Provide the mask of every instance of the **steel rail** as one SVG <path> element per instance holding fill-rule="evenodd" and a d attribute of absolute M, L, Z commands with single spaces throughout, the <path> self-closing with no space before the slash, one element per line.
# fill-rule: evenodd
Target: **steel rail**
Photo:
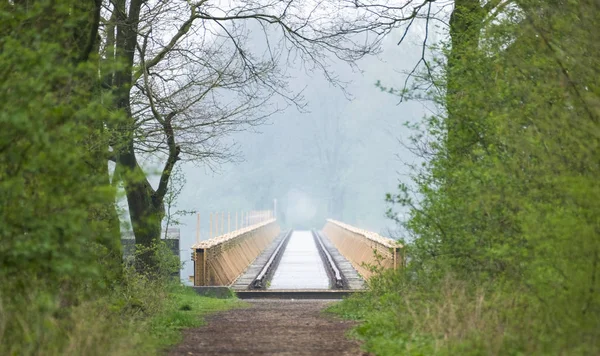
<path fill-rule="evenodd" d="M 328 250 L 323 243 L 319 234 L 315 230 L 311 230 L 312 233 L 322 257 L 324 257 L 324 261 L 329 275 L 332 282 L 332 286 L 336 288 L 344 288 L 345 283 L 344 280 L 343 275 L 335 263 L 331 255 Z"/>
<path fill-rule="evenodd" d="M 269 259 L 263 267 L 260 272 L 253 281 L 251 285 L 252 288 L 261 289 L 266 285 L 266 280 L 273 268 L 277 259 L 282 251 L 282 247 L 286 245 L 293 231 L 294 230 L 290 230 L 286 235 L 280 242 L 275 250 L 271 255 Z"/>

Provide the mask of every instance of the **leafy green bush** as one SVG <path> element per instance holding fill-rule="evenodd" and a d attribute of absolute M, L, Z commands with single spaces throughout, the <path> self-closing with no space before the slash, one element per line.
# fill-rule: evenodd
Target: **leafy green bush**
<path fill-rule="evenodd" d="M 109 137 L 106 127 L 116 125 L 124 114 L 106 107 L 113 99 L 101 89 L 103 80 L 97 73 L 113 74 L 114 68 L 101 71 L 98 55 L 98 32 L 103 1 L 39 0 L 35 1 L 3 1 L 0 6 L 0 355 L 97 355 L 148 354 L 176 340 L 179 328 L 197 325 L 203 313 L 236 305 L 236 301 L 220 301 L 198 297 L 172 279 L 180 267 L 179 259 L 161 244 L 142 250 L 158 264 L 150 273 L 142 274 L 123 264 L 115 192 L 109 181 Z"/>
<path fill-rule="evenodd" d="M 582 334 L 577 337 L 567 336 L 549 328 L 542 316 L 546 309 L 526 290 L 517 290 L 506 285 L 492 284 L 481 285 L 448 276 L 442 280 L 414 282 L 401 272 L 376 277 L 369 292 L 351 297 L 329 308 L 331 312 L 350 319 L 359 320 L 360 324 L 351 331 L 351 336 L 363 341 L 363 349 L 377 355 L 454 355 L 458 354 L 465 355 L 596 354 L 600 348 L 596 343 L 590 342 L 589 335 Z"/>
<path fill-rule="evenodd" d="M 182 286 L 169 274 L 165 274 L 165 278 L 139 274 L 132 266 L 124 270 L 122 281 L 112 287 L 110 292 L 96 298 L 88 298 L 75 305 L 65 306 L 43 305 L 44 296 L 34 292 L 25 302 L 30 302 L 29 307 L 5 303 L 0 297 L 0 354 L 37 355 L 144 355 L 157 353 L 166 347 L 180 341 L 182 328 L 202 326 L 204 314 L 245 305 L 235 298 L 219 299 L 198 296 L 192 289 Z M 50 303 L 52 296 L 48 296 L 46 300 Z"/>
<path fill-rule="evenodd" d="M 371 282 L 371 293 L 343 302 L 335 311 L 364 320 L 356 331 L 368 350 L 380 354 L 540 354 L 598 354 L 600 350 L 600 219 L 600 105 L 600 44 L 600 34 L 594 30 L 600 20 L 599 4 L 592 1 L 510 1 L 498 6 L 501 15 L 489 20 L 484 12 L 490 7 L 478 1 L 456 1 L 451 24 L 451 42 L 442 47 L 444 58 L 427 84 L 439 85 L 439 78 L 445 83 L 427 96 L 440 107 L 439 114 L 425 119 L 415 137 L 417 147 L 426 147 L 424 170 L 414 172 L 415 192 L 402 184 L 397 193 L 388 195 L 389 202 L 410 207 L 410 219 L 401 222 L 413 236 L 407 247 L 410 263 L 406 271 L 383 275 Z"/>
<path fill-rule="evenodd" d="M 93 50 L 87 43 L 93 28 L 90 19 L 94 12 L 93 2 L 59 1 L 3 2 L 0 7 L 0 197 L 0 311 L 3 315 L 0 330 L 1 347 L 15 354 L 27 354 L 39 352 L 41 346 L 65 333 L 59 320 L 69 317 L 68 309 L 80 305 L 93 296 L 104 293 L 120 274 L 120 254 L 118 224 L 114 210 L 114 192 L 108 183 L 108 168 L 106 162 L 107 142 L 102 123 L 111 121 L 116 115 L 104 109 L 100 97 L 95 94 L 99 84 Z"/>

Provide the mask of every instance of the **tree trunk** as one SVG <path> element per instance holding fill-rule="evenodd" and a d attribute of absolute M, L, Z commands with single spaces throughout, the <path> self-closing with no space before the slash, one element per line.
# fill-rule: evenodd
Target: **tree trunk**
<path fill-rule="evenodd" d="M 469 100 L 469 93 L 460 85 L 467 81 L 469 77 L 477 75 L 477 63 L 471 61 L 477 55 L 481 29 L 485 15 L 485 11 L 481 6 L 480 0 L 456 0 L 450 20 L 451 51 L 448 55 L 447 68 L 447 81 L 446 104 L 448 117 L 446 121 L 447 133 L 447 147 L 451 161 L 459 158 L 464 155 L 469 153 L 471 147 L 478 139 L 472 120 L 482 119 L 473 114 L 472 104 Z"/>
<path fill-rule="evenodd" d="M 107 276 L 112 279 L 120 279 L 122 275 L 122 246 L 120 236 L 120 224 L 115 202 L 116 198 L 115 191 L 111 191 L 112 199 L 107 199 L 104 203 L 90 206 L 89 211 L 90 219 L 100 222 L 102 226 L 102 233 L 97 241 L 106 248 L 108 252 Z M 85 15 L 74 34 L 75 42 L 78 48 L 74 53 L 78 62 L 88 61 L 93 54 L 99 52 L 99 38 L 98 33 L 101 16 L 102 0 L 88 0 L 81 2 L 76 2 L 75 8 Z M 89 164 L 94 175 L 99 178 L 99 186 L 110 187 L 109 168 L 107 163 L 108 151 L 108 133 L 103 122 L 96 122 L 90 142 L 95 142 L 90 148 L 91 161 Z M 101 96 L 101 83 L 95 78 L 89 78 L 88 82 L 93 83 L 90 89 L 91 96 Z"/>
<path fill-rule="evenodd" d="M 113 40 L 112 33 L 109 38 L 110 42 L 114 41 L 116 52 L 116 60 L 121 66 L 120 70 L 105 80 L 112 87 L 115 98 L 115 107 L 123 112 L 125 118 L 113 127 L 115 134 L 113 145 L 116 153 L 116 160 L 119 177 L 124 183 L 131 221 L 136 244 L 142 248 L 142 252 L 136 256 L 136 265 L 139 271 L 150 272 L 156 265 L 152 248 L 155 242 L 160 241 L 161 229 L 161 223 L 164 216 L 163 191 L 157 194 L 148 181 L 136 158 L 134 143 L 135 120 L 132 115 L 130 103 L 130 91 L 132 84 L 132 78 L 135 48 L 138 34 L 138 26 L 141 7 L 143 0 L 131 0 L 128 10 L 126 0 L 116 0 L 111 24 L 116 28 L 116 35 Z"/>
<path fill-rule="evenodd" d="M 127 169 L 121 174 L 124 184 L 128 205 L 130 217 L 135 238 L 135 243 L 142 248 L 142 252 L 138 254 L 136 264 L 139 271 L 152 271 L 156 264 L 153 258 L 154 255 L 152 249 L 156 242 L 160 241 L 161 231 L 161 223 L 165 213 L 163 199 L 158 196 L 146 178 L 145 174 L 137 162 L 132 143 L 131 150 L 127 152 L 121 152 L 119 156 L 118 163 L 121 167 Z"/>

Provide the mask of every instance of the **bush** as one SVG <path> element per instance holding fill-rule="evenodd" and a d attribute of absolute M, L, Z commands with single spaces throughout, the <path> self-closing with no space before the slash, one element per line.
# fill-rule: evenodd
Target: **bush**
<path fill-rule="evenodd" d="M 407 248 L 410 261 L 408 269 L 402 273 L 381 275 L 371 283 L 372 292 L 345 302 L 336 310 L 344 315 L 350 307 L 363 309 L 351 315 L 365 320 L 356 333 L 366 341 L 366 348 L 380 354 L 410 353 L 419 354 L 598 354 L 600 350 L 600 223 L 600 144 L 600 87 L 597 79 L 600 74 L 600 39 L 598 31 L 591 31 L 600 21 L 599 3 L 593 1 L 547 2 L 532 0 L 507 3 L 498 7 L 501 15 L 489 20 L 481 1 L 456 1 L 451 22 L 451 43 L 442 46 L 443 60 L 439 60 L 432 79 L 426 72 L 423 87 L 437 86 L 441 77 L 445 83 L 427 96 L 440 108 L 439 114 L 425 119 L 415 137 L 416 149 L 427 158 L 421 171 L 414 171 L 414 193 L 404 184 L 387 200 L 410 208 L 409 220 L 400 222 L 411 234 Z"/>
<path fill-rule="evenodd" d="M 64 306 L 52 304 L 52 296 L 44 295 L 32 290 L 27 299 L 18 304 L 0 298 L 0 354 L 37 355 L 145 355 L 158 353 L 166 347 L 180 341 L 182 328 L 197 327 L 203 323 L 202 317 L 208 313 L 245 305 L 236 299 L 217 299 L 198 296 L 193 290 L 180 284 L 170 276 L 162 279 L 139 274 L 131 267 L 127 267 L 120 283 L 112 287 L 111 292 L 93 299 L 88 298 L 76 305 Z"/>
<path fill-rule="evenodd" d="M 351 297 L 329 308 L 331 312 L 350 319 L 359 320 L 360 324 L 351 331 L 352 336 L 364 341 L 363 349 L 377 355 L 563 355 L 586 355 L 600 353 L 600 345 L 592 340 L 598 340 L 598 331 L 594 335 L 574 332 L 566 329 L 558 330 L 544 322 L 543 314 L 547 310 L 526 290 L 521 290 L 510 285 L 491 284 L 479 285 L 446 275 L 442 280 L 416 282 L 407 278 L 404 272 L 386 274 L 375 278 L 369 292 Z"/>

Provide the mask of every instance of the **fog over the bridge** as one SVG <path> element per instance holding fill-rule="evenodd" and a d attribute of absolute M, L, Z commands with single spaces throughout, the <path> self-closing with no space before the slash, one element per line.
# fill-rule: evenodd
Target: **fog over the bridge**
<path fill-rule="evenodd" d="M 335 218 L 356 226 L 389 235 L 395 224 L 385 216 L 386 209 L 385 194 L 396 190 L 398 180 L 409 183 L 407 163 L 412 164 L 418 159 L 399 142 L 407 140 L 412 132 L 403 125 L 408 121 L 415 122 L 428 112 L 423 103 L 413 102 L 399 103 L 398 97 L 383 92 L 374 85 L 379 80 L 387 86 L 402 87 L 407 71 L 411 70 L 420 58 L 419 27 L 414 30 L 401 45 L 396 45 L 403 32 L 397 31 L 385 38 L 381 54 L 358 61 L 358 69 L 349 68 L 348 64 L 332 61 L 331 69 L 340 81 L 348 83 L 343 90 L 330 84 L 320 72 L 304 69 L 298 64 L 287 68 L 291 90 L 302 93 L 306 106 L 302 112 L 291 106 L 282 112 L 272 115 L 265 124 L 248 131 L 237 132 L 228 138 L 235 142 L 240 155 L 238 161 L 223 164 L 213 169 L 199 163 L 179 162 L 186 183 L 173 209 L 198 211 L 201 217 L 201 240 L 208 238 L 208 217 L 211 212 L 235 212 L 273 208 L 273 200 L 277 199 L 278 218 L 282 228 L 310 229 L 322 227 L 327 217 Z M 177 218 L 181 223 L 181 258 L 186 264 L 181 275 L 183 279 L 192 274 L 188 247 L 194 243 L 196 232 L 196 215 L 189 215 Z"/>

